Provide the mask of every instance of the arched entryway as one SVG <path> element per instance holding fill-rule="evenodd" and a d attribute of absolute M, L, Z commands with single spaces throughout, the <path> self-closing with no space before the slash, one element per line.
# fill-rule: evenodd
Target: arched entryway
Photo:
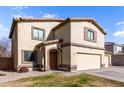
<path fill-rule="evenodd" d="M 49 64 L 50 70 L 55 70 L 59 69 L 59 64 L 61 64 L 61 51 L 58 49 L 51 49 L 49 52 Z"/>

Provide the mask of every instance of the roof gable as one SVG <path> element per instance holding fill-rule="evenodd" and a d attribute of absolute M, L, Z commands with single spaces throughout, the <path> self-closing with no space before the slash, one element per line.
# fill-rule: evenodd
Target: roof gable
<path fill-rule="evenodd" d="M 95 19 L 91 18 L 67 18 L 67 19 L 56 26 L 52 29 L 54 31 L 61 27 L 62 26 L 69 22 L 82 22 L 82 21 L 86 22 L 90 22 L 96 26 L 102 33 L 106 35 L 107 34 L 103 29 L 96 21 Z"/>
<path fill-rule="evenodd" d="M 107 34 L 103 29 L 96 21 L 95 19 L 91 18 L 78 18 L 80 17 L 76 18 L 78 17 L 74 18 L 75 17 L 71 18 L 67 18 L 66 20 L 59 18 L 14 18 L 12 22 L 11 30 L 10 31 L 9 38 L 12 38 L 12 35 L 15 27 L 18 21 L 19 22 L 62 22 L 56 26 L 52 29 L 54 31 L 64 25 L 69 22 L 78 22 L 85 21 L 83 22 L 87 21 L 85 22 L 90 22 L 96 26 L 103 34 Z"/>
<path fill-rule="evenodd" d="M 14 18 L 12 22 L 12 25 L 10 31 L 9 38 L 12 38 L 12 35 L 15 27 L 18 22 L 63 22 L 65 20 L 63 19 L 62 19 L 58 18 L 60 19 L 56 18 Z"/>

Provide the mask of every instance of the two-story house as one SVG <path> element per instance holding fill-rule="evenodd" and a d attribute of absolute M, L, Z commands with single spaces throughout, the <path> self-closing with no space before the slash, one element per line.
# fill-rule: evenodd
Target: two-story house
<path fill-rule="evenodd" d="M 96 19 L 88 18 L 72 18 L 62 19 L 52 18 L 54 19 L 48 18 L 16 18 L 14 19 L 13 20 L 12 25 L 9 37 L 10 38 L 12 39 L 12 55 L 14 63 L 14 68 L 17 70 L 24 66 L 28 67 L 30 70 L 34 69 L 49 70 L 56 69 L 61 70 L 72 71 L 76 71 L 92 69 L 100 69 L 104 63 L 107 68 L 111 62 L 111 56 L 109 53 L 105 53 L 104 42 L 104 37 L 106 33 L 95 20 Z"/>
<path fill-rule="evenodd" d="M 123 45 L 120 45 L 113 42 L 105 42 L 105 48 L 106 50 L 111 52 L 112 54 L 112 58 L 111 56 L 112 60 L 111 58 L 112 62 L 112 65 L 117 66 L 123 66 L 124 64 L 124 56 Z"/>

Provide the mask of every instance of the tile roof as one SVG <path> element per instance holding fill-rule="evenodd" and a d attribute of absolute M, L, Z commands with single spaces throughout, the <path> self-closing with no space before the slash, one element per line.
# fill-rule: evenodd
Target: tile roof
<path fill-rule="evenodd" d="M 65 20 L 61 18 L 29 18 L 21 17 L 19 18 L 13 18 L 12 24 L 9 36 L 9 38 L 11 38 L 14 30 L 14 28 L 17 22 L 48 22 L 46 21 L 51 22 L 61 22 Z"/>
<path fill-rule="evenodd" d="M 86 21 L 90 22 L 96 26 L 97 27 L 99 27 L 97 28 L 101 30 L 100 31 L 104 34 L 108 34 L 102 29 L 104 28 L 101 28 L 101 27 L 96 21 L 94 18 L 89 18 L 75 17 L 70 17 L 72 18 L 67 18 L 67 19 L 56 26 L 52 29 L 54 31 L 58 29 L 60 27 L 64 25 L 69 22 L 75 22 Z"/>
<path fill-rule="evenodd" d="M 12 24 L 9 36 L 9 38 L 11 38 L 14 30 L 14 28 L 17 22 L 48 22 L 46 21 L 51 22 L 62 22 L 56 26 L 52 29 L 54 31 L 60 27 L 68 22 L 72 21 L 76 22 L 83 21 L 93 22 L 91 23 L 95 25 L 99 28 L 97 29 L 100 29 L 101 32 L 105 34 L 107 33 L 102 29 L 104 28 L 100 28 L 102 27 L 97 23 L 95 19 L 91 18 L 87 18 L 77 17 L 73 17 L 65 19 L 59 18 L 27 18 L 21 17 L 19 18 L 14 18 Z"/>

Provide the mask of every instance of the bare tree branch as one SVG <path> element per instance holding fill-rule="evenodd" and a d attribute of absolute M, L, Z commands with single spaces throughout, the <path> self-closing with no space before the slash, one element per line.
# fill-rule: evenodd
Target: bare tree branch
<path fill-rule="evenodd" d="M 1 57 L 5 57 L 10 56 L 10 40 L 6 38 L 4 38 L 0 40 L 0 55 Z"/>

